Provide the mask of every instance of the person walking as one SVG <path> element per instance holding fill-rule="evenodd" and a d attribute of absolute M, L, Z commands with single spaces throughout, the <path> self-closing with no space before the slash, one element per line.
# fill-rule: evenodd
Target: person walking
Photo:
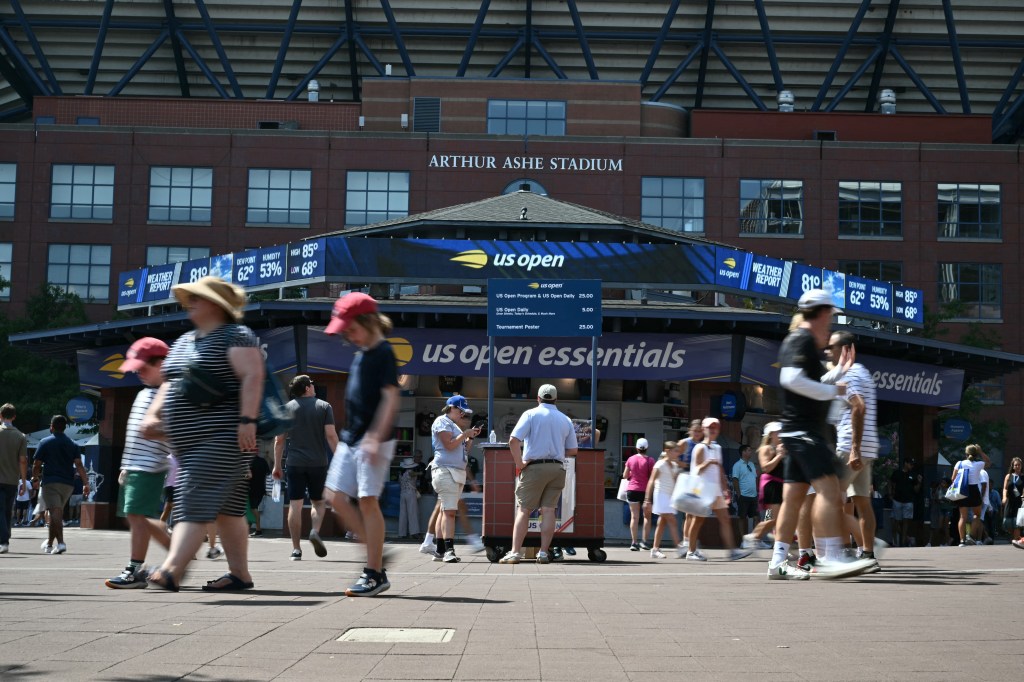
<path fill-rule="evenodd" d="M 347 529 L 358 537 L 366 548 L 366 565 L 357 581 L 344 592 L 349 597 L 372 597 L 390 588 L 383 560 L 385 525 L 379 501 L 388 477 L 395 446 L 393 427 L 399 404 L 398 374 L 394 351 L 384 336 L 392 330 L 392 320 L 379 312 L 377 301 L 364 293 L 352 292 L 338 299 L 325 332 L 330 335 L 341 334 L 346 342 L 358 347 L 349 371 L 345 397 L 345 426 L 340 435 L 340 443 L 328 471 L 326 489 L 332 507 Z"/>
<path fill-rule="evenodd" d="M 28 493 L 27 470 L 27 437 L 13 425 L 16 415 L 16 410 L 13 404 L 7 403 L 0 407 L 0 554 L 9 552 L 11 533 L 15 503 L 21 506 L 20 498 Z"/>
<path fill-rule="evenodd" d="M 660 549 L 663 536 L 667 526 L 672 537 L 673 543 L 679 557 L 684 557 L 686 552 L 682 549 L 675 517 L 676 511 L 672 504 L 672 495 L 680 469 L 678 462 L 678 453 L 682 446 L 679 441 L 669 441 L 664 443 L 664 449 L 659 459 L 654 465 L 645 490 L 644 506 L 645 512 L 658 515 L 658 521 L 654 533 L 650 556 L 654 559 L 660 559 L 666 556 Z"/>
<path fill-rule="evenodd" d="M 518 475 L 515 491 L 516 507 L 511 550 L 498 561 L 504 564 L 519 564 L 523 557 L 522 549 L 526 538 L 530 513 L 539 507 L 542 516 L 541 525 L 540 550 L 537 555 L 537 563 L 549 563 L 551 559 L 548 552 L 555 531 L 555 509 L 565 484 L 565 457 L 575 456 L 577 449 L 575 430 L 570 419 L 559 411 L 556 405 L 558 391 L 553 385 L 543 384 L 538 391 L 537 398 L 538 405 L 522 414 L 512 432 L 509 442 L 509 446 Z"/>
<path fill-rule="evenodd" d="M 845 497 L 849 498 L 857 514 L 857 521 L 852 518 L 852 509 L 847 510 L 847 519 L 859 528 L 860 545 L 857 556 L 875 561 L 875 565 L 865 572 L 877 572 L 881 570 L 875 556 L 875 541 L 876 521 L 871 502 L 872 473 L 873 463 L 878 456 L 877 411 L 876 388 L 870 372 L 863 364 L 854 361 L 842 374 L 846 387 L 845 395 L 840 402 L 841 413 L 837 427 L 837 456 L 844 472 Z M 825 354 L 836 365 L 835 374 L 839 374 L 838 362 L 845 349 L 849 358 L 855 357 L 854 336 L 848 331 L 832 333 Z"/>
<path fill-rule="evenodd" d="M 688 473 L 691 467 L 692 455 L 693 449 L 704 440 L 704 434 L 700 419 L 692 419 L 689 426 L 688 436 L 680 441 L 681 447 L 679 458 L 681 473 Z M 682 522 L 682 542 L 680 547 L 684 549 L 688 548 L 690 526 L 692 525 L 691 515 L 687 514 L 679 514 L 683 517 Z"/>
<path fill-rule="evenodd" d="M 800 508 L 811 484 L 817 493 L 812 511 L 814 533 L 820 533 L 819 551 L 824 548 L 826 560 L 817 560 L 817 576 L 824 578 L 839 578 L 859 574 L 873 564 L 866 560 L 843 562 L 842 551 L 843 513 L 837 461 L 824 436 L 829 401 L 845 395 L 846 384 L 841 382 L 831 385 L 820 382 L 824 372 L 819 353 L 828 345 L 834 309 L 831 295 L 824 290 L 813 289 L 803 293 L 798 302 L 799 318 L 781 346 L 779 356 L 780 378 L 784 399 L 780 437 L 785 449 L 783 499 L 776 528 L 776 539 L 768 568 L 768 579 L 808 579 L 810 574 L 789 568 L 787 559 L 790 544 L 799 519 Z M 838 364 L 845 368 L 848 362 L 847 354 L 843 353 Z"/>
<path fill-rule="evenodd" d="M 249 538 L 262 537 L 263 533 L 261 522 L 261 507 L 267 493 L 267 478 L 271 473 L 271 468 L 262 452 L 258 452 L 250 459 L 248 480 L 248 505 L 252 515 L 253 528 L 249 534 Z"/>
<path fill-rule="evenodd" d="M 285 406 L 292 411 L 294 421 L 291 430 L 275 437 L 273 479 L 282 480 L 282 459 L 287 453 L 286 485 L 289 504 L 288 527 L 292 545 L 291 560 L 297 561 L 302 559 L 300 544 L 304 500 L 308 494 L 311 503 L 310 516 L 311 528 L 308 539 L 318 557 L 326 557 L 327 549 L 319 534 L 325 512 L 324 491 L 330 455 L 335 452 L 339 442 L 335 424 L 333 407 L 327 402 L 316 397 L 314 383 L 308 375 L 302 374 L 293 378 L 288 388 L 292 400 Z"/>
<path fill-rule="evenodd" d="M 718 522 L 721 539 L 729 551 L 728 559 L 738 560 L 750 555 L 752 551 L 736 548 L 728 511 L 728 481 L 725 474 L 721 447 L 717 442 L 717 437 L 720 431 L 720 422 L 717 418 L 709 417 L 702 420 L 702 426 L 705 436 L 704 441 L 694 448 L 690 471 L 701 477 L 703 490 L 714 492 L 711 510 Z M 702 516 L 692 515 L 694 520 L 690 524 L 687 553 L 684 558 L 691 561 L 708 561 L 698 546 L 699 534 L 705 520 Z"/>
<path fill-rule="evenodd" d="M 782 461 L 786 453 L 778 435 L 782 427 L 781 422 L 775 421 L 764 425 L 761 444 L 758 449 L 758 460 L 762 472 L 759 479 L 758 501 L 760 508 L 764 510 L 764 518 L 755 527 L 752 532 L 743 537 L 742 547 L 746 549 L 768 549 L 772 546 L 763 544 L 765 536 L 775 527 L 782 500 L 783 480 L 780 475 L 782 471 Z"/>
<path fill-rule="evenodd" d="M 961 469 L 966 470 L 968 478 L 968 496 L 955 502 L 959 512 L 958 530 L 960 539 L 959 547 L 976 545 L 976 539 L 981 537 L 981 524 L 980 515 L 982 504 L 980 485 L 981 477 L 979 473 L 991 464 L 991 460 L 978 444 L 971 444 L 965 447 L 965 457 L 955 464 L 952 474 L 954 479 Z M 972 513 L 973 517 L 970 521 L 970 529 L 968 529 L 968 518 Z"/>
<path fill-rule="evenodd" d="M 1011 461 L 1009 470 L 1004 479 L 1002 498 L 1003 516 L 1003 527 L 1006 532 L 1011 534 L 1011 544 L 1019 548 L 1024 549 L 1021 542 L 1021 527 L 1016 521 L 1017 515 L 1022 506 L 1022 495 L 1024 495 L 1024 461 L 1019 457 L 1014 457 Z"/>
<path fill-rule="evenodd" d="M 890 481 L 890 494 L 892 501 L 891 519 L 893 524 L 892 537 L 893 545 L 899 547 L 910 546 L 909 537 L 909 525 L 913 521 L 914 509 L 914 501 L 921 483 L 920 477 L 913 474 L 913 462 L 908 459 L 904 459 L 902 468 L 893 472 Z M 977 477 L 974 483 L 979 483 Z M 979 506 L 981 501 L 979 494 Z"/>
<path fill-rule="evenodd" d="M 650 546 L 646 542 L 646 538 L 650 536 L 651 514 L 651 505 L 644 504 L 649 481 L 655 464 L 654 460 L 646 454 L 649 446 L 647 438 L 639 438 L 635 445 L 637 452 L 628 458 L 624 467 L 622 478 L 628 480 L 626 493 L 630 516 L 631 551 L 649 550 Z M 638 541 L 638 535 L 641 513 L 643 518 L 642 533 Z M 680 448 L 672 447 L 673 452 L 678 452 Z"/>
<path fill-rule="evenodd" d="M 467 428 L 464 432 L 457 422 L 470 419 L 472 412 L 465 397 L 457 394 L 447 399 L 441 414 L 434 421 L 431 428 L 432 444 L 434 456 L 430 464 L 431 479 L 441 510 L 437 525 L 435 558 L 447 563 L 456 563 L 461 560 L 456 555 L 454 549 L 455 517 L 467 478 L 468 453 L 474 437 L 479 435 L 482 426 Z"/>
<path fill-rule="evenodd" d="M 147 587 L 144 566 L 151 538 L 166 549 L 170 548 L 170 538 L 165 524 L 158 520 L 161 510 L 161 498 L 169 465 L 170 446 L 166 442 L 144 439 L 140 432 L 143 420 L 162 382 L 161 367 L 169 351 L 167 344 L 153 337 L 145 337 L 135 341 L 128 350 L 119 370 L 124 373 L 136 373 L 143 387 L 136 395 L 129 414 L 118 482 L 119 488 L 117 514 L 128 521 L 130 533 L 129 563 L 119 575 L 105 581 L 106 586 L 113 589 L 138 589 Z"/>
<path fill-rule="evenodd" d="M 74 477 L 76 470 L 83 481 L 83 493 L 88 494 L 89 488 L 87 475 L 83 466 L 78 445 L 65 434 L 67 419 L 62 414 L 51 417 L 50 426 L 51 435 L 40 441 L 33 459 L 33 484 L 41 484 L 39 498 L 42 506 L 48 516 L 48 539 L 42 543 L 41 549 L 48 554 L 62 554 L 67 551 L 63 535 L 63 509 L 68 502 L 73 490 Z"/>
<path fill-rule="evenodd" d="M 162 565 L 148 575 L 150 584 L 177 592 L 188 566 L 208 534 L 212 543 L 219 534 L 228 566 L 228 573 L 201 586 L 203 591 L 238 591 L 254 587 L 248 564 L 248 525 L 245 518 L 248 462 L 257 448 L 256 428 L 263 392 L 265 365 L 258 340 L 252 330 L 241 324 L 246 296 L 242 288 L 210 275 L 192 283 L 175 285 L 172 291 L 195 329 L 181 336 L 172 345 L 161 369 L 164 380 L 145 417 L 141 434 L 147 439 L 167 439 L 178 461 L 173 512 L 174 524 L 170 550 Z"/>

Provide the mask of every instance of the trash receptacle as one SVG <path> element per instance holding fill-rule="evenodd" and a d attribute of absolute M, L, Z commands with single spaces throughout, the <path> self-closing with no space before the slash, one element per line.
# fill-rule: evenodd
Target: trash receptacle
<path fill-rule="evenodd" d="M 566 485 L 556 512 L 556 528 L 552 545 L 563 547 L 586 547 L 590 561 L 601 562 L 608 558 L 604 550 L 604 449 L 579 449 L 575 456 L 567 458 Z M 507 443 L 483 444 L 484 455 L 483 472 L 483 506 L 482 539 L 490 562 L 497 562 L 512 545 L 512 531 L 516 508 L 514 495 L 516 479 L 515 465 Z M 532 519 L 523 547 L 538 547 L 540 543 L 539 520 Z"/>

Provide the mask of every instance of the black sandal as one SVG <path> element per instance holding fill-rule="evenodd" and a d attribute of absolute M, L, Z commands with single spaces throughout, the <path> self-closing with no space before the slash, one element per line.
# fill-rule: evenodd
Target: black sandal
<path fill-rule="evenodd" d="M 156 569 L 148 575 L 147 582 L 162 589 L 174 592 L 179 592 L 179 586 L 170 572 L 164 569 Z"/>
<path fill-rule="evenodd" d="M 208 581 L 201 589 L 204 591 L 240 591 L 254 588 L 254 583 L 244 581 L 230 573 L 227 573 L 222 576 L 214 580 Z M 221 585 L 216 584 L 224 580 L 228 580 L 227 584 Z"/>

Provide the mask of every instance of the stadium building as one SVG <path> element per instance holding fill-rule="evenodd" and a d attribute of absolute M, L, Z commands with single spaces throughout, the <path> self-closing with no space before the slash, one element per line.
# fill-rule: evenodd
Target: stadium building
<path fill-rule="evenodd" d="M 83 384 L 105 403 L 103 465 L 113 467 L 131 393 L 105 368 L 131 339 L 148 333 L 170 339 L 188 326 L 161 289 L 147 289 L 141 277 L 172 283 L 212 268 L 233 253 L 230 273 L 240 284 L 240 256 L 278 247 L 280 275 L 256 285 L 248 316 L 283 370 L 336 374 L 325 395 L 340 406 L 346 366 L 321 348 L 320 332 L 337 292 L 367 286 L 415 346 L 477 348 L 487 340 L 487 281 L 440 244 L 479 246 L 494 277 L 560 277 L 555 269 L 499 270 L 501 252 L 561 258 L 584 277 L 590 252 L 621 257 L 593 267 L 604 283 L 601 344 L 625 353 L 645 337 L 687 348 L 691 365 L 725 348 L 725 357 L 696 372 L 599 371 L 596 397 L 607 424 L 608 478 L 631 439 L 676 437 L 687 418 L 745 403 L 748 414 L 725 431 L 732 444 L 747 442 L 776 409 L 769 362 L 801 290 L 830 283 L 840 293 L 863 354 L 877 363 L 876 379 L 924 396 L 909 402 L 892 393 L 883 408 L 886 436 L 899 454 L 933 467 L 939 449 L 955 443 L 938 431 L 937 415 L 971 385 L 981 391 L 991 416 L 1017 424 L 1022 417 L 1020 267 L 1023 172 L 1019 145 L 1024 118 L 1024 18 L 1016 2 L 834 0 L 829 2 L 450 2 L 439 8 L 408 0 L 272 2 L 56 2 L 13 0 L 0 16 L 0 273 L 11 282 L 0 304 L 15 313 L 44 280 L 82 295 L 94 326 L 20 335 L 12 340 L 39 352 L 78 359 Z M 410 449 L 421 448 L 415 417 L 451 388 L 446 371 L 461 373 L 464 393 L 480 402 L 489 393 L 479 355 L 458 368 L 423 364 L 402 406 Z M 588 367 L 541 370 L 528 363 L 499 372 L 494 417 L 512 409 L 524 375 L 562 380 L 577 417 L 588 417 Z M 288 251 L 306 243 L 352 253 L 360 242 L 373 259 L 291 277 Z M 941 340 L 922 336 L 926 313 L 949 316 Z M 891 283 L 864 304 L 855 282 Z M 960 345 L 965 335 L 993 340 L 991 350 Z M 671 248 L 712 259 L 673 261 Z M 726 266 L 743 285 L 718 278 Z M 1011 429 L 1008 452 L 1024 444 Z M 419 240 L 436 250 L 409 251 Z"/>

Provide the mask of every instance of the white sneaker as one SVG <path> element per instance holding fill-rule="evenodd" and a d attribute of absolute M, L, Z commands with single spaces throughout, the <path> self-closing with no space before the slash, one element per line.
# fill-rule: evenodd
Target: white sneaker
<path fill-rule="evenodd" d="M 443 563 L 457 563 L 462 560 L 455 554 L 454 550 L 447 550 L 444 555 L 442 559 Z"/>
<path fill-rule="evenodd" d="M 752 550 L 760 548 L 761 542 L 755 535 L 751 533 L 743 536 L 741 547 L 744 549 L 748 549 Z"/>
<path fill-rule="evenodd" d="M 683 559 L 685 558 L 688 552 L 687 548 L 683 546 L 679 546 L 676 548 L 677 556 L 678 558 Z"/>
<path fill-rule="evenodd" d="M 473 534 L 466 534 L 465 541 L 467 547 L 471 553 L 478 553 L 484 551 L 486 548 L 479 535 Z"/>
<path fill-rule="evenodd" d="M 9 549 L 9 545 L 7 544 L 0 544 L 0 554 L 3 554 L 8 553 Z"/>
<path fill-rule="evenodd" d="M 67 548 L 65 543 L 57 543 L 56 547 L 52 550 L 51 554 L 62 554 L 66 552 Z"/>
<path fill-rule="evenodd" d="M 661 559 L 665 558 L 665 554 L 661 552 L 659 548 L 653 548 L 650 552 L 650 557 L 653 559 Z"/>
<path fill-rule="evenodd" d="M 698 550 L 687 553 L 685 558 L 689 561 L 695 561 L 706 562 L 707 560 L 705 556 Z"/>
<path fill-rule="evenodd" d="M 789 564 L 787 560 L 775 566 L 769 564 L 767 576 L 769 580 L 807 580 L 811 577 L 809 573 L 798 569 L 793 569 Z"/>
<path fill-rule="evenodd" d="M 547 564 L 551 562 L 551 558 L 548 553 L 543 551 L 539 551 L 536 556 L 536 562 L 539 564 Z"/>
<path fill-rule="evenodd" d="M 823 579 L 838 579 L 842 578 L 853 577 L 862 573 L 877 565 L 876 561 L 872 559 L 854 559 L 826 560 L 819 556 L 815 564 L 814 576 Z"/>
<path fill-rule="evenodd" d="M 747 557 L 751 555 L 753 550 L 749 549 L 734 549 L 730 551 L 728 558 L 731 562 L 732 561 L 740 560 Z"/>
<path fill-rule="evenodd" d="M 522 555 L 513 551 L 510 551 L 500 559 L 498 563 L 503 564 L 516 564 L 520 563 L 522 559 Z"/>
<path fill-rule="evenodd" d="M 435 544 L 432 540 L 431 542 L 423 542 L 419 547 L 419 552 L 424 554 L 431 555 L 436 552 L 435 548 Z"/>
<path fill-rule="evenodd" d="M 44 541 L 41 545 L 41 550 L 46 554 L 52 553 L 53 547 L 48 541 Z"/>

